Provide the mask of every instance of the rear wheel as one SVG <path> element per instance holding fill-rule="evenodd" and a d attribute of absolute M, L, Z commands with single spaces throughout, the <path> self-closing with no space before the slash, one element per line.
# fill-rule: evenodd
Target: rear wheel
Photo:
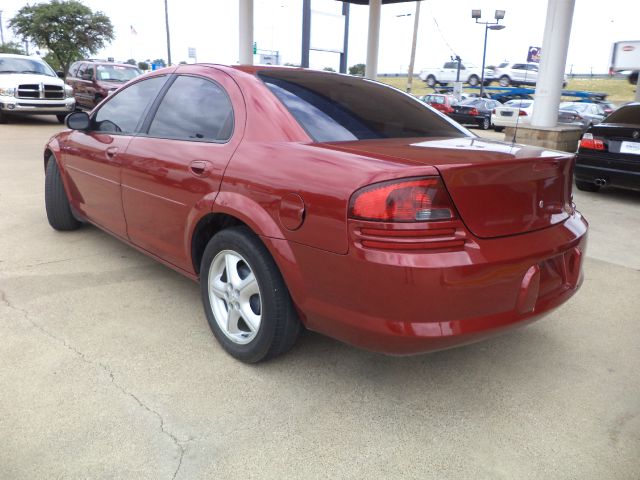
<path fill-rule="evenodd" d="M 48 160 L 45 176 L 45 205 L 48 222 L 54 230 L 67 231 L 76 230 L 81 226 L 81 222 L 74 217 L 64 188 L 62 180 L 55 157 L 51 155 Z"/>
<path fill-rule="evenodd" d="M 495 132 L 501 132 L 503 131 L 505 127 L 499 126 L 495 126 L 494 124 L 494 128 L 493 126 Z"/>
<path fill-rule="evenodd" d="M 59 123 L 64 124 L 67 114 L 57 114 L 56 117 Z"/>
<path fill-rule="evenodd" d="M 428 86 L 431 87 L 435 87 L 437 82 L 436 83 L 436 79 L 433 75 L 429 75 L 426 79 L 425 81 Z"/>
<path fill-rule="evenodd" d="M 507 87 L 511 85 L 511 78 L 506 75 L 504 75 L 499 78 L 499 85 L 503 87 Z"/>
<path fill-rule="evenodd" d="M 596 185 L 597 184 L 591 182 L 581 181 L 576 180 L 575 183 L 578 190 L 590 192 L 598 192 L 600 188 L 600 186 Z"/>
<path fill-rule="evenodd" d="M 479 125 L 482 130 L 488 130 L 490 127 L 490 119 L 486 117 L 485 116 Z"/>
<path fill-rule="evenodd" d="M 202 259 L 200 273 L 201 292 L 207 319 L 211 329 L 219 342 L 228 353 L 237 359 L 247 363 L 254 363 L 281 355 L 290 349 L 297 339 L 301 327 L 286 285 L 273 259 L 260 239 L 246 227 L 233 227 L 224 230 L 213 236 L 206 248 Z"/>
<path fill-rule="evenodd" d="M 479 85 L 480 81 L 480 79 L 475 75 L 471 75 L 468 79 L 468 84 L 471 86 L 475 86 Z"/>

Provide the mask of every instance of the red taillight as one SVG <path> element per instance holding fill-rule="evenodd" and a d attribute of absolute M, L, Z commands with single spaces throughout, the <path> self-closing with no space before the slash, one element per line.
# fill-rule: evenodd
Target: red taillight
<path fill-rule="evenodd" d="M 469 112 L 469 114 L 473 116 L 476 116 L 480 115 L 479 111 L 474 106 Z"/>
<path fill-rule="evenodd" d="M 520 108 L 519 112 L 519 116 L 526 116 L 528 115 L 526 111 L 525 110 L 521 110 Z"/>
<path fill-rule="evenodd" d="M 360 189 L 351 197 L 349 212 L 350 217 L 363 220 L 394 222 L 417 222 L 450 220 L 456 217 L 452 203 L 439 177 L 426 177 L 426 178 L 403 180 L 378 183 Z"/>
<path fill-rule="evenodd" d="M 605 146 L 603 140 L 598 139 L 594 139 L 593 134 L 589 133 L 585 133 L 580 141 L 579 147 L 587 149 L 600 150 L 605 151 Z"/>
<path fill-rule="evenodd" d="M 492 111 L 492 114 L 495 115 L 496 114 L 496 110 L 495 107 Z"/>
<path fill-rule="evenodd" d="M 454 109 L 450 106 L 446 106 L 443 108 L 443 112 L 448 114 L 454 112 Z"/>

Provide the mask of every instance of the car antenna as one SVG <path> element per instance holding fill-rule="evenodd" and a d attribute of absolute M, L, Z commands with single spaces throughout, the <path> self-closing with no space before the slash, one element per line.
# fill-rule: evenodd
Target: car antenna
<path fill-rule="evenodd" d="M 522 98 L 518 99 L 520 100 L 518 107 L 518 113 L 514 130 L 514 133 L 511 142 L 513 146 L 516 142 L 517 133 L 519 125 L 520 113 L 520 108 L 522 104 Z M 526 86 L 527 80 L 527 78 L 529 69 L 527 67 L 525 70 L 524 80 L 523 82 Z M 535 108 L 535 104 L 534 102 L 534 106 Z M 528 67 L 528 62 L 527 65 Z"/>

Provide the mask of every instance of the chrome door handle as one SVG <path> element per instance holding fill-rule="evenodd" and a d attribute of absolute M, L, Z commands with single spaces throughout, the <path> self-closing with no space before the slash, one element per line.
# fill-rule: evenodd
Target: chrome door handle
<path fill-rule="evenodd" d="M 108 147 L 106 150 L 106 156 L 111 159 L 112 158 L 118 153 L 118 148 L 116 147 Z"/>

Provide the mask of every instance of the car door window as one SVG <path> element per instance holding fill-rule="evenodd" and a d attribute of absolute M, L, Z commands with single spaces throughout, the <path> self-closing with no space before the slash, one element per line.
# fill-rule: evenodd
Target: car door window
<path fill-rule="evenodd" d="M 188 76 L 180 76 L 173 83 L 162 100 L 149 129 L 148 135 L 153 137 L 220 142 L 225 142 L 231 137 L 233 130 L 233 110 L 230 99 L 222 87 L 212 81 L 203 78 Z"/>
<path fill-rule="evenodd" d="M 148 108 L 158 94 L 166 80 L 166 76 L 160 76 L 138 82 L 130 86 L 119 92 L 109 99 L 105 105 L 101 107 L 93 118 L 94 130 L 113 133 L 130 134 L 136 132 L 137 128 Z"/>

